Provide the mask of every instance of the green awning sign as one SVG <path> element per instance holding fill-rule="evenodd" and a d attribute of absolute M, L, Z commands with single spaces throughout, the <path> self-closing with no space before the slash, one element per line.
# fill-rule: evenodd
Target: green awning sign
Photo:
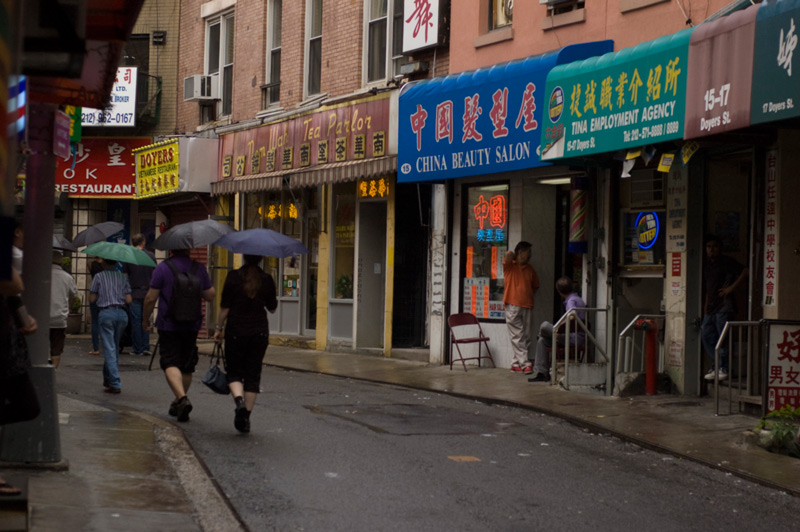
<path fill-rule="evenodd" d="M 751 108 L 751 123 L 755 124 L 780 120 L 800 115 L 800 72 L 792 72 L 793 57 L 798 43 L 798 30 L 797 26 L 800 22 L 800 0 L 783 0 L 779 2 L 764 2 L 759 9 L 756 20 L 754 63 Z M 795 96 L 799 101 L 794 101 Z"/>
<path fill-rule="evenodd" d="M 541 146 L 542 161 L 614 151 L 682 138 L 685 107 L 685 95 L 689 40 L 694 27 L 671 35 L 598 57 L 575 62 L 554 68 L 547 77 L 546 90 L 548 108 L 544 110 Z"/>

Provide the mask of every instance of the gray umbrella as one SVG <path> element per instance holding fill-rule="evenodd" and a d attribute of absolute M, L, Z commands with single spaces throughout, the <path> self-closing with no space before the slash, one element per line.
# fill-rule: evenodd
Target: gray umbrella
<path fill-rule="evenodd" d="M 118 222 L 108 221 L 106 222 L 98 223 L 78 233 L 73 240 L 72 243 L 76 248 L 90 245 L 90 244 L 106 240 L 107 238 L 123 229 L 124 225 Z"/>
<path fill-rule="evenodd" d="M 55 235 L 54 233 L 53 238 L 52 248 L 57 250 L 70 251 L 77 251 L 77 248 L 64 237 L 61 235 Z"/>
<path fill-rule="evenodd" d="M 194 221 L 177 225 L 166 231 L 153 242 L 153 246 L 157 249 L 162 250 L 168 250 L 191 249 L 201 247 L 212 244 L 222 236 L 233 231 L 232 227 L 214 220 L 206 219 L 207 220 Z"/>
<path fill-rule="evenodd" d="M 309 249 L 301 242 L 295 239 L 272 230 L 263 228 L 255 228 L 228 234 L 216 241 L 215 245 L 225 248 L 237 253 L 283 258 L 296 255 L 309 253 Z"/>

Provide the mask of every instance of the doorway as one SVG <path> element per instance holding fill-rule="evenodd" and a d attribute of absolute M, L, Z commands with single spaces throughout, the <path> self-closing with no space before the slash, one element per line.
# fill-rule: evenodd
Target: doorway
<path fill-rule="evenodd" d="M 359 225 L 356 300 L 356 347 L 361 348 L 384 348 L 385 281 L 386 259 L 386 226 L 387 206 L 385 202 L 361 202 L 359 208 Z"/>

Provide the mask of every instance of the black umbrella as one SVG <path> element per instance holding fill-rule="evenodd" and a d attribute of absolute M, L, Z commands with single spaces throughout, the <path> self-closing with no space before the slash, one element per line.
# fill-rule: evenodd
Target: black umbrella
<path fill-rule="evenodd" d="M 169 250 L 192 249 L 212 244 L 224 235 L 233 231 L 232 227 L 214 220 L 206 219 L 207 220 L 194 221 L 181 224 L 175 226 L 166 231 L 153 242 L 153 246 L 157 249 L 162 250 Z"/>
<path fill-rule="evenodd" d="M 73 240 L 72 244 L 76 247 L 80 247 L 87 246 L 93 243 L 103 241 L 112 235 L 120 231 L 124 226 L 122 223 L 110 221 L 106 221 L 92 226 L 78 233 Z"/>
<path fill-rule="evenodd" d="M 68 251 L 77 251 L 77 248 L 64 237 L 61 235 L 55 235 L 54 233 L 53 238 L 52 248 L 57 250 Z"/>

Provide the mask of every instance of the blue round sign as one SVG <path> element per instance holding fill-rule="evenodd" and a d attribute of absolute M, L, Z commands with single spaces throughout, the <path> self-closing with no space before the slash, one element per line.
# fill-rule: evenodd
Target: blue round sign
<path fill-rule="evenodd" d="M 638 245 L 640 249 L 649 249 L 654 245 L 658 238 L 660 230 L 659 221 L 655 212 L 650 212 L 646 213 L 639 213 L 635 223 L 637 230 Z"/>
<path fill-rule="evenodd" d="M 564 104 L 564 96 L 562 88 L 560 86 L 556 86 L 551 93 L 548 110 L 549 117 L 552 123 L 557 123 L 562 116 Z"/>

